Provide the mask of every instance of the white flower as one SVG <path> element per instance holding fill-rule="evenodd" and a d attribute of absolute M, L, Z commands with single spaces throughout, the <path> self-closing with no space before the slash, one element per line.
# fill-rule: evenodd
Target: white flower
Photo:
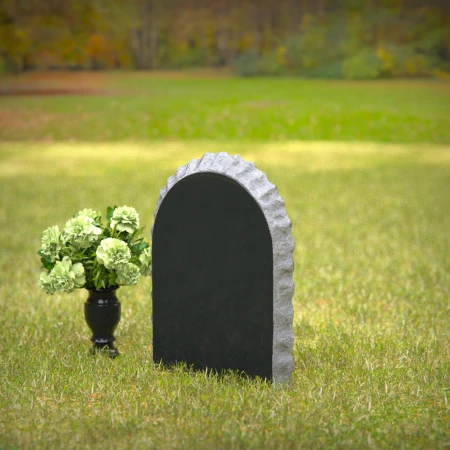
<path fill-rule="evenodd" d="M 53 280 L 49 275 L 47 271 L 42 271 L 40 275 L 39 282 L 39 287 L 44 290 L 45 293 L 50 294 L 52 294 L 57 291 L 54 285 Z"/>
<path fill-rule="evenodd" d="M 60 240 L 60 234 L 58 226 L 53 226 L 46 229 L 43 234 L 41 242 L 41 253 L 44 255 L 49 257 L 52 263 L 53 262 L 60 257 L 58 254 L 61 249 Z"/>
<path fill-rule="evenodd" d="M 139 227 L 139 216 L 136 210 L 132 207 L 122 206 L 123 207 L 118 207 L 114 210 L 111 221 L 111 228 L 117 230 L 121 232 L 125 231 L 130 234 L 137 230 Z"/>
<path fill-rule="evenodd" d="M 57 291 L 70 293 L 76 288 L 80 288 L 84 286 L 86 279 L 85 281 L 84 266 L 80 263 L 72 264 L 70 258 L 66 256 L 62 261 L 57 261 L 56 264 L 48 276 L 45 272 L 41 273 L 40 280 L 39 280 L 41 288 L 46 292 L 51 294 Z"/>
<path fill-rule="evenodd" d="M 98 237 L 102 232 L 101 228 L 97 227 L 94 221 L 91 217 L 80 214 L 68 221 L 67 222 L 62 232 L 62 238 L 64 242 L 68 242 L 76 247 L 85 248 L 89 247 L 98 240 Z"/>
<path fill-rule="evenodd" d="M 101 212 L 92 209 L 86 208 L 82 209 L 84 210 L 79 211 L 76 215 L 76 217 L 81 216 L 85 216 L 89 217 L 93 219 L 95 223 L 100 224 L 101 222 Z"/>
<path fill-rule="evenodd" d="M 131 263 L 119 265 L 116 269 L 117 278 L 116 280 L 119 285 L 135 285 L 140 277 L 140 273 L 139 269 L 136 265 Z"/>
<path fill-rule="evenodd" d="M 128 263 L 131 257 L 131 253 L 129 248 L 126 243 L 119 239 L 111 238 L 107 238 L 102 240 L 96 252 L 97 257 L 98 261 L 102 264 L 108 269 L 114 269 L 119 265 Z"/>

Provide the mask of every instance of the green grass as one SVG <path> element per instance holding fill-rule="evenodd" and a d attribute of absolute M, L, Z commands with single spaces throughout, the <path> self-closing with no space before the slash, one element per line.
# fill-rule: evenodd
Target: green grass
<path fill-rule="evenodd" d="M 125 125 L 110 112 L 101 113 L 100 102 L 110 98 L 73 97 L 67 98 L 3 98 L 1 107 L 46 110 L 59 118 L 77 104 L 96 112 L 89 123 L 70 124 L 78 129 L 77 142 L 63 142 L 67 131 L 51 128 L 61 142 L 42 142 L 44 136 L 33 130 L 0 143 L 0 332 L 0 449 L 62 448 L 66 449 L 111 448 L 267 448 L 444 449 L 450 447 L 450 147 L 424 130 L 428 143 L 411 143 L 263 141 L 264 134 L 254 140 L 220 139 L 220 132 L 211 136 L 217 140 L 180 139 L 132 142 L 133 133 L 97 144 L 94 130 L 109 122 L 125 131 Z M 65 219 L 85 206 L 104 210 L 110 204 L 134 205 L 149 232 L 160 189 L 179 166 L 208 151 L 238 153 L 264 170 L 285 200 L 295 239 L 294 354 L 295 366 L 291 387 L 281 388 L 229 374 L 221 378 L 202 372 L 194 373 L 182 367 L 167 371 L 152 363 L 150 279 L 144 279 L 134 288 L 121 288 L 122 318 L 115 336 L 122 355 L 114 360 L 88 355 L 90 333 L 82 315 L 86 292 L 48 296 L 37 289 L 41 232 L 50 224 L 64 225 Z M 179 99 L 165 100 L 176 93 L 162 94 L 149 108 L 184 115 L 184 107 L 195 96 L 185 87 L 198 81 L 189 80 L 156 80 L 155 84 L 179 86 Z M 410 114 L 440 116 L 442 121 L 430 119 L 444 137 L 445 106 L 432 108 L 433 97 L 429 95 L 427 104 Z M 134 118 L 144 114 L 144 100 L 135 96 L 124 100 Z M 204 90 L 225 99 L 227 93 L 220 90 L 222 79 L 207 82 Z M 361 93 L 376 100 L 376 84 L 361 85 Z M 350 95 L 342 104 L 341 112 L 357 107 L 356 98 Z M 271 95 L 275 95 L 288 80 L 274 80 Z M 410 83 L 400 83 L 392 95 L 402 96 Z M 404 141 L 413 140 L 399 115 Z M 233 129 L 232 121 L 224 118 L 223 130 Z M 237 86 L 248 80 L 225 80 Z M 273 105 L 264 113 L 279 114 Z M 315 87 L 324 85 L 311 83 L 310 101 Z M 431 93 L 437 86 L 422 84 Z M 299 80 L 306 92 L 309 83 Z M 151 91 L 150 81 L 141 89 Z M 270 87 L 269 80 L 256 80 Z"/>
<path fill-rule="evenodd" d="M 362 141 L 450 143 L 450 83 L 443 81 L 386 81 L 364 82 L 326 81 L 294 79 L 172 78 L 159 78 L 141 74 L 112 74 L 107 77 L 99 75 L 91 77 L 96 87 L 108 90 L 109 95 L 93 97 L 80 96 L 64 97 L 0 97 L 0 120 L 4 114 L 4 127 L 0 127 L 0 140 L 36 140 L 117 141 L 137 139 L 242 140 L 358 140 Z M 75 86 L 82 89 L 86 82 L 80 81 Z M 54 85 L 53 81 L 44 83 L 45 88 Z M 29 87 L 33 87 L 35 82 L 28 81 Z"/>

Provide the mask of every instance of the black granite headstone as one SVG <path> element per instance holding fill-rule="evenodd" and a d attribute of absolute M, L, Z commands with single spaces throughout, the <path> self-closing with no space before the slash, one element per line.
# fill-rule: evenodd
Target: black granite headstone
<path fill-rule="evenodd" d="M 271 378 L 272 366 L 273 303 L 272 298 L 272 243 L 268 226 L 260 207 L 246 190 L 236 182 L 225 176 L 213 173 L 199 173 L 186 177 L 170 190 L 159 210 L 153 233 L 153 275 L 154 360 L 166 363 L 184 361 L 195 368 L 238 369 L 252 375 Z"/>
<path fill-rule="evenodd" d="M 289 381 L 293 367 L 292 352 L 293 338 L 292 327 L 293 263 L 292 259 L 293 243 L 291 225 L 284 208 L 284 204 L 275 187 L 262 172 L 238 156 L 220 154 L 205 154 L 201 160 L 194 160 L 179 169 L 161 192 L 156 211 L 152 237 L 153 319 L 153 357 L 155 362 L 170 365 L 181 361 L 196 369 L 209 369 L 216 371 L 231 369 L 283 383 Z"/>

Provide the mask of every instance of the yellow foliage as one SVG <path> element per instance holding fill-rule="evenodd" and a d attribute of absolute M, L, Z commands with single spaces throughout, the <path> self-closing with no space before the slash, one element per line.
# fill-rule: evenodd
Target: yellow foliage
<path fill-rule="evenodd" d="M 376 53 L 378 57 L 381 62 L 381 70 L 386 73 L 391 74 L 394 68 L 394 62 L 395 64 L 394 55 L 388 52 L 383 46 L 379 46 L 376 52 Z"/>
<path fill-rule="evenodd" d="M 88 55 L 92 57 L 100 57 L 105 51 L 107 47 L 106 40 L 105 42 L 105 37 L 99 34 L 94 34 L 90 38 L 86 47 L 85 50 Z"/>
<path fill-rule="evenodd" d="M 302 58 L 303 66 L 306 68 L 311 68 L 315 66 L 315 59 L 312 58 L 307 56 L 305 56 Z"/>
<path fill-rule="evenodd" d="M 0 39 L 2 43 L 8 50 L 12 57 L 17 57 L 19 58 L 27 53 L 34 44 L 30 36 L 29 30 L 22 28 L 9 24 L 0 26 Z"/>
<path fill-rule="evenodd" d="M 130 57 L 123 44 L 123 43 L 109 36 L 99 34 L 95 34 L 90 37 L 87 45 L 84 49 L 84 53 L 102 65 L 107 68 L 113 68 L 118 63 L 122 66 L 130 67 Z"/>
<path fill-rule="evenodd" d="M 282 45 L 280 46 L 278 46 L 276 50 L 276 58 L 278 63 L 284 67 L 287 63 L 286 58 L 286 53 L 287 49 L 286 46 Z"/>
<path fill-rule="evenodd" d="M 436 69 L 432 71 L 432 74 L 434 77 L 446 80 L 450 80 L 450 72 L 446 71 L 442 69 Z"/>
<path fill-rule="evenodd" d="M 252 46 L 254 42 L 254 38 L 253 34 L 249 33 L 247 33 L 243 35 L 239 41 L 238 48 L 239 51 L 245 52 L 249 50 Z"/>
<path fill-rule="evenodd" d="M 122 44 L 118 49 L 117 58 L 119 63 L 121 67 L 126 68 L 131 68 L 132 66 L 132 61 L 131 54 Z"/>
<path fill-rule="evenodd" d="M 426 61 L 423 55 L 415 55 L 406 59 L 404 63 L 404 70 L 406 75 L 413 76 L 420 75 L 424 75 L 428 73 Z"/>

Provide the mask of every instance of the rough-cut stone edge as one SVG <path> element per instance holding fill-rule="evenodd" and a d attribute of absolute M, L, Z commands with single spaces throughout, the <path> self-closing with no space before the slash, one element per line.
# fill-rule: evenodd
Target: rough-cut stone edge
<path fill-rule="evenodd" d="M 194 159 L 187 164 L 179 168 L 175 174 L 169 178 L 165 187 L 161 189 L 154 216 L 156 221 L 157 213 L 162 202 L 169 191 L 178 181 L 190 175 L 200 173 L 216 173 L 229 177 L 245 188 L 255 200 L 262 210 L 268 224 L 272 240 L 273 258 L 273 338 L 272 371 L 274 384 L 284 384 L 290 381 L 294 364 L 292 354 L 294 337 L 292 328 L 293 322 L 293 307 L 292 300 L 294 292 L 294 283 L 292 278 L 294 266 L 293 259 L 294 242 L 291 231 L 292 225 L 287 215 L 284 205 L 284 201 L 278 193 L 276 186 L 269 182 L 265 174 L 256 168 L 253 163 L 244 161 L 239 155 L 231 156 L 224 152 L 214 154 L 206 153 L 200 160 Z"/>

